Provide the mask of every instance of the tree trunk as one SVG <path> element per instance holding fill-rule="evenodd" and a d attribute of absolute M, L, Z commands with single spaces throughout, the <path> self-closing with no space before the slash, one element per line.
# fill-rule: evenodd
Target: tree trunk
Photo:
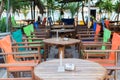
<path fill-rule="evenodd" d="M 4 10 L 4 1 L 2 0 L 0 6 L 0 18 L 2 14 L 2 13 Z"/>
<path fill-rule="evenodd" d="M 84 18 L 84 9 L 83 11 L 84 7 L 84 4 L 82 2 L 82 19 L 84 24 L 86 24 Z"/>
<path fill-rule="evenodd" d="M 53 22 L 54 25 L 54 10 L 52 10 Z"/>
<path fill-rule="evenodd" d="M 117 23 L 118 26 L 119 23 L 119 13 L 118 11 Z"/>

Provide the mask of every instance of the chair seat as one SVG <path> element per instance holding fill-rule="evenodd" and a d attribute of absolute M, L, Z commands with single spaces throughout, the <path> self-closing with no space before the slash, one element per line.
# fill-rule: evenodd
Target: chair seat
<path fill-rule="evenodd" d="M 13 70 L 13 72 L 18 71 L 28 71 L 32 70 L 32 67 L 10 67 L 6 68 L 9 69 L 7 70 L 12 72 Z M 37 59 L 36 62 L 34 61 L 36 60 L 31 60 L 29 61 L 22 61 L 16 62 L 14 63 L 40 63 L 39 59 L 38 61 Z M 23 66 L 24 66 L 24 65 L 23 64 Z"/>
<path fill-rule="evenodd" d="M 32 67 L 10 67 L 9 66 L 8 71 L 12 72 L 25 71 L 31 71 L 32 69 Z"/>

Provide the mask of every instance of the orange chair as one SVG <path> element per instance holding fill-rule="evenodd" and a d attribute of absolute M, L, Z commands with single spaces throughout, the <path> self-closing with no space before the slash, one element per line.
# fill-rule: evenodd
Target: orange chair
<path fill-rule="evenodd" d="M 98 58 L 91 59 L 87 59 L 93 61 L 100 63 L 100 64 L 109 69 L 110 68 L 110 70 L 113 70 L 111 71 L 115 70 L 114 79 L 116 80 L 117 73 L 116 75 L 116 73 L 117 69 L 120 69 L 118 68 L 113 68 L 117 66 L 117 53 L 120 52 L 120 50 L 118 50 L 119 45 L 120 47 L 120 41 L 119 43 L 120 39 L 120 35 L 116 34 L 118 33 L 113 33 L 112 41 L 111 50 L 106 50 L 108 49 L 104 50 L 84 50 L 84 53 L 88 55 L 86 56 L 89 56 L 89 54 L 97 53 L 95 54 L 100 53 L 108 53 L 106 55 L 106 59 L 99 59 L 101 58 L 97 59 Z M 90 57 L 86 57 L 88 58 Z M 108 68 L 108 67 L 109 67 L 109 68 Z"/>
<path fill-rule="evenodd" d="M 42 22 L 42 26 L 45 26 L 46 22 L 46 17 L 45 17 Z"/>
<path fill-rule="evenodd" d="M 101 28 L 102 27 L 98 24 L 97 23 L 96 30 L 94 40 L 95 41 L 99 40 L 98 39 L 98 36 L 100 32 Z"/>
<path fill-rule="evenodd" d="M 110 29 L 109 28 L 110 21 L 109 20 L 105 20 L 105 21 L 106 28 Z"/>
<path fill-rule="evenodd" d="M 36 60 L 36 57 L 35 60 L 20 61 L 17 61 L 14 57 L 15 54 L 24 54 L 27 52 L 12 52 L 12 45 L 11 40 L 9 35 L 0 40 L 0 47 L 4 53 L 3 55 L 5 55 L 6 61 L 4 61 L 8 64 L 14 63 L 15 64 L 26 64 L 24 63 L 28 64 L 31 63 L 29 64 L 33 63 L 34 65 L 34 63 L 38 64 L 40 61 L 41 60 Z M 29 66 L 28 67 L 23 65 L 24 66 L 16 66 L 12 67 L 14 66 L 10 67 L 12 66 L 8 67 L 7 68 L 8 78 L 10 73 L 11 72 L 18 72 L 31 71 L 32 72 L 31 76 L 32 74 L 32 79 L 34 79 L 33 71 L 33 67 Z M 39 51 L 36 51 L 32 52 L 31 50 L 30 54 L 34 53 L 34 56 L 33 57 L 37 55 L 35 54 L 39 54 Z M 28 55 L 28 52 L 27 53 Z"/>

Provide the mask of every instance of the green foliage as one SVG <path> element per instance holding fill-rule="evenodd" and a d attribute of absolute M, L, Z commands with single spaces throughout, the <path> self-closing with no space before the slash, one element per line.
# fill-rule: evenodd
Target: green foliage
<path fill-rule="evenodd" d="M 102 6 L 104 2 L 102 0 L 98 0 L 100 1 L 97 1 L 96 6 L 99 7 L 99 13 L 102 13 L 102 7 L 104 6 Z"/>
<path fill-rule="evenodd" d="M 4 18 L 1 18 L 0 23 L 0 30 L 1 32 L 5 32 L 6 30 L 6 17 L 2 17 Z"/>
<path fill-rule="evenodd" d="M 107 12 L 112 12 L 113 10 L 113 5 L 111 0 L 105 0 L 103 4 L 102 5 L 102 9 L 106 11 Z"/>
<path fill-rule="evenodd" d="M 114 6 L 114 10 L 116 13 L 120 13 L 120 2 L 118 1 L 117 1 Z"/>
<path fill-rule="evenodd" d="M 26 20 L 27 15 L 29 12 L 29 7 L 23 7 L 25 8 L 21 9 L 21 11 L 24 15 L 24 16 Z"/>
<path fill-rule="evenodd" d="M 68 6 L 70 10 L 72 18 L 73 18 L 73 17 L 77 11 L 76 12 L 77 6 L 77 4 L 75 3 L 69 3 Z"/>
<path fill-rule="evenodd" d="M 30 1 L 17 0 L 9 0 L 9 7 L 10 9 L 11 7 L 13 12 L 11 13 L 15 13 L 15 12 L 19 13 L 21 9 L 22 9 L 27 6 L 28 7 L 30 7 L 31 4 Z M 4 10 L 8 10 L 8 0 L 4 0 L 5 3 Z"/>

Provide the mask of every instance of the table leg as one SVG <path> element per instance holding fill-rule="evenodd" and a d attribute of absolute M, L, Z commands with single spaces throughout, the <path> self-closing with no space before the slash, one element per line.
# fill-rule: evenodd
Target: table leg
<path fill-rule="evenodd" d="M 60 57 L 61 52 L 62 54 L 62 58 L 64 58 L 65 48 L 64 46 L 60 46 L 58 47 L 59 59 Z"/>
<path fill-rule="evenodd" d="M 44 56 L 44 61 L 46 61 L 47 53 L 47 48 L 48 50 L 47 44 L 45 44 L 44 49 L 45 49 L 44 51 L 44 55 L 43 58 Z"/>

